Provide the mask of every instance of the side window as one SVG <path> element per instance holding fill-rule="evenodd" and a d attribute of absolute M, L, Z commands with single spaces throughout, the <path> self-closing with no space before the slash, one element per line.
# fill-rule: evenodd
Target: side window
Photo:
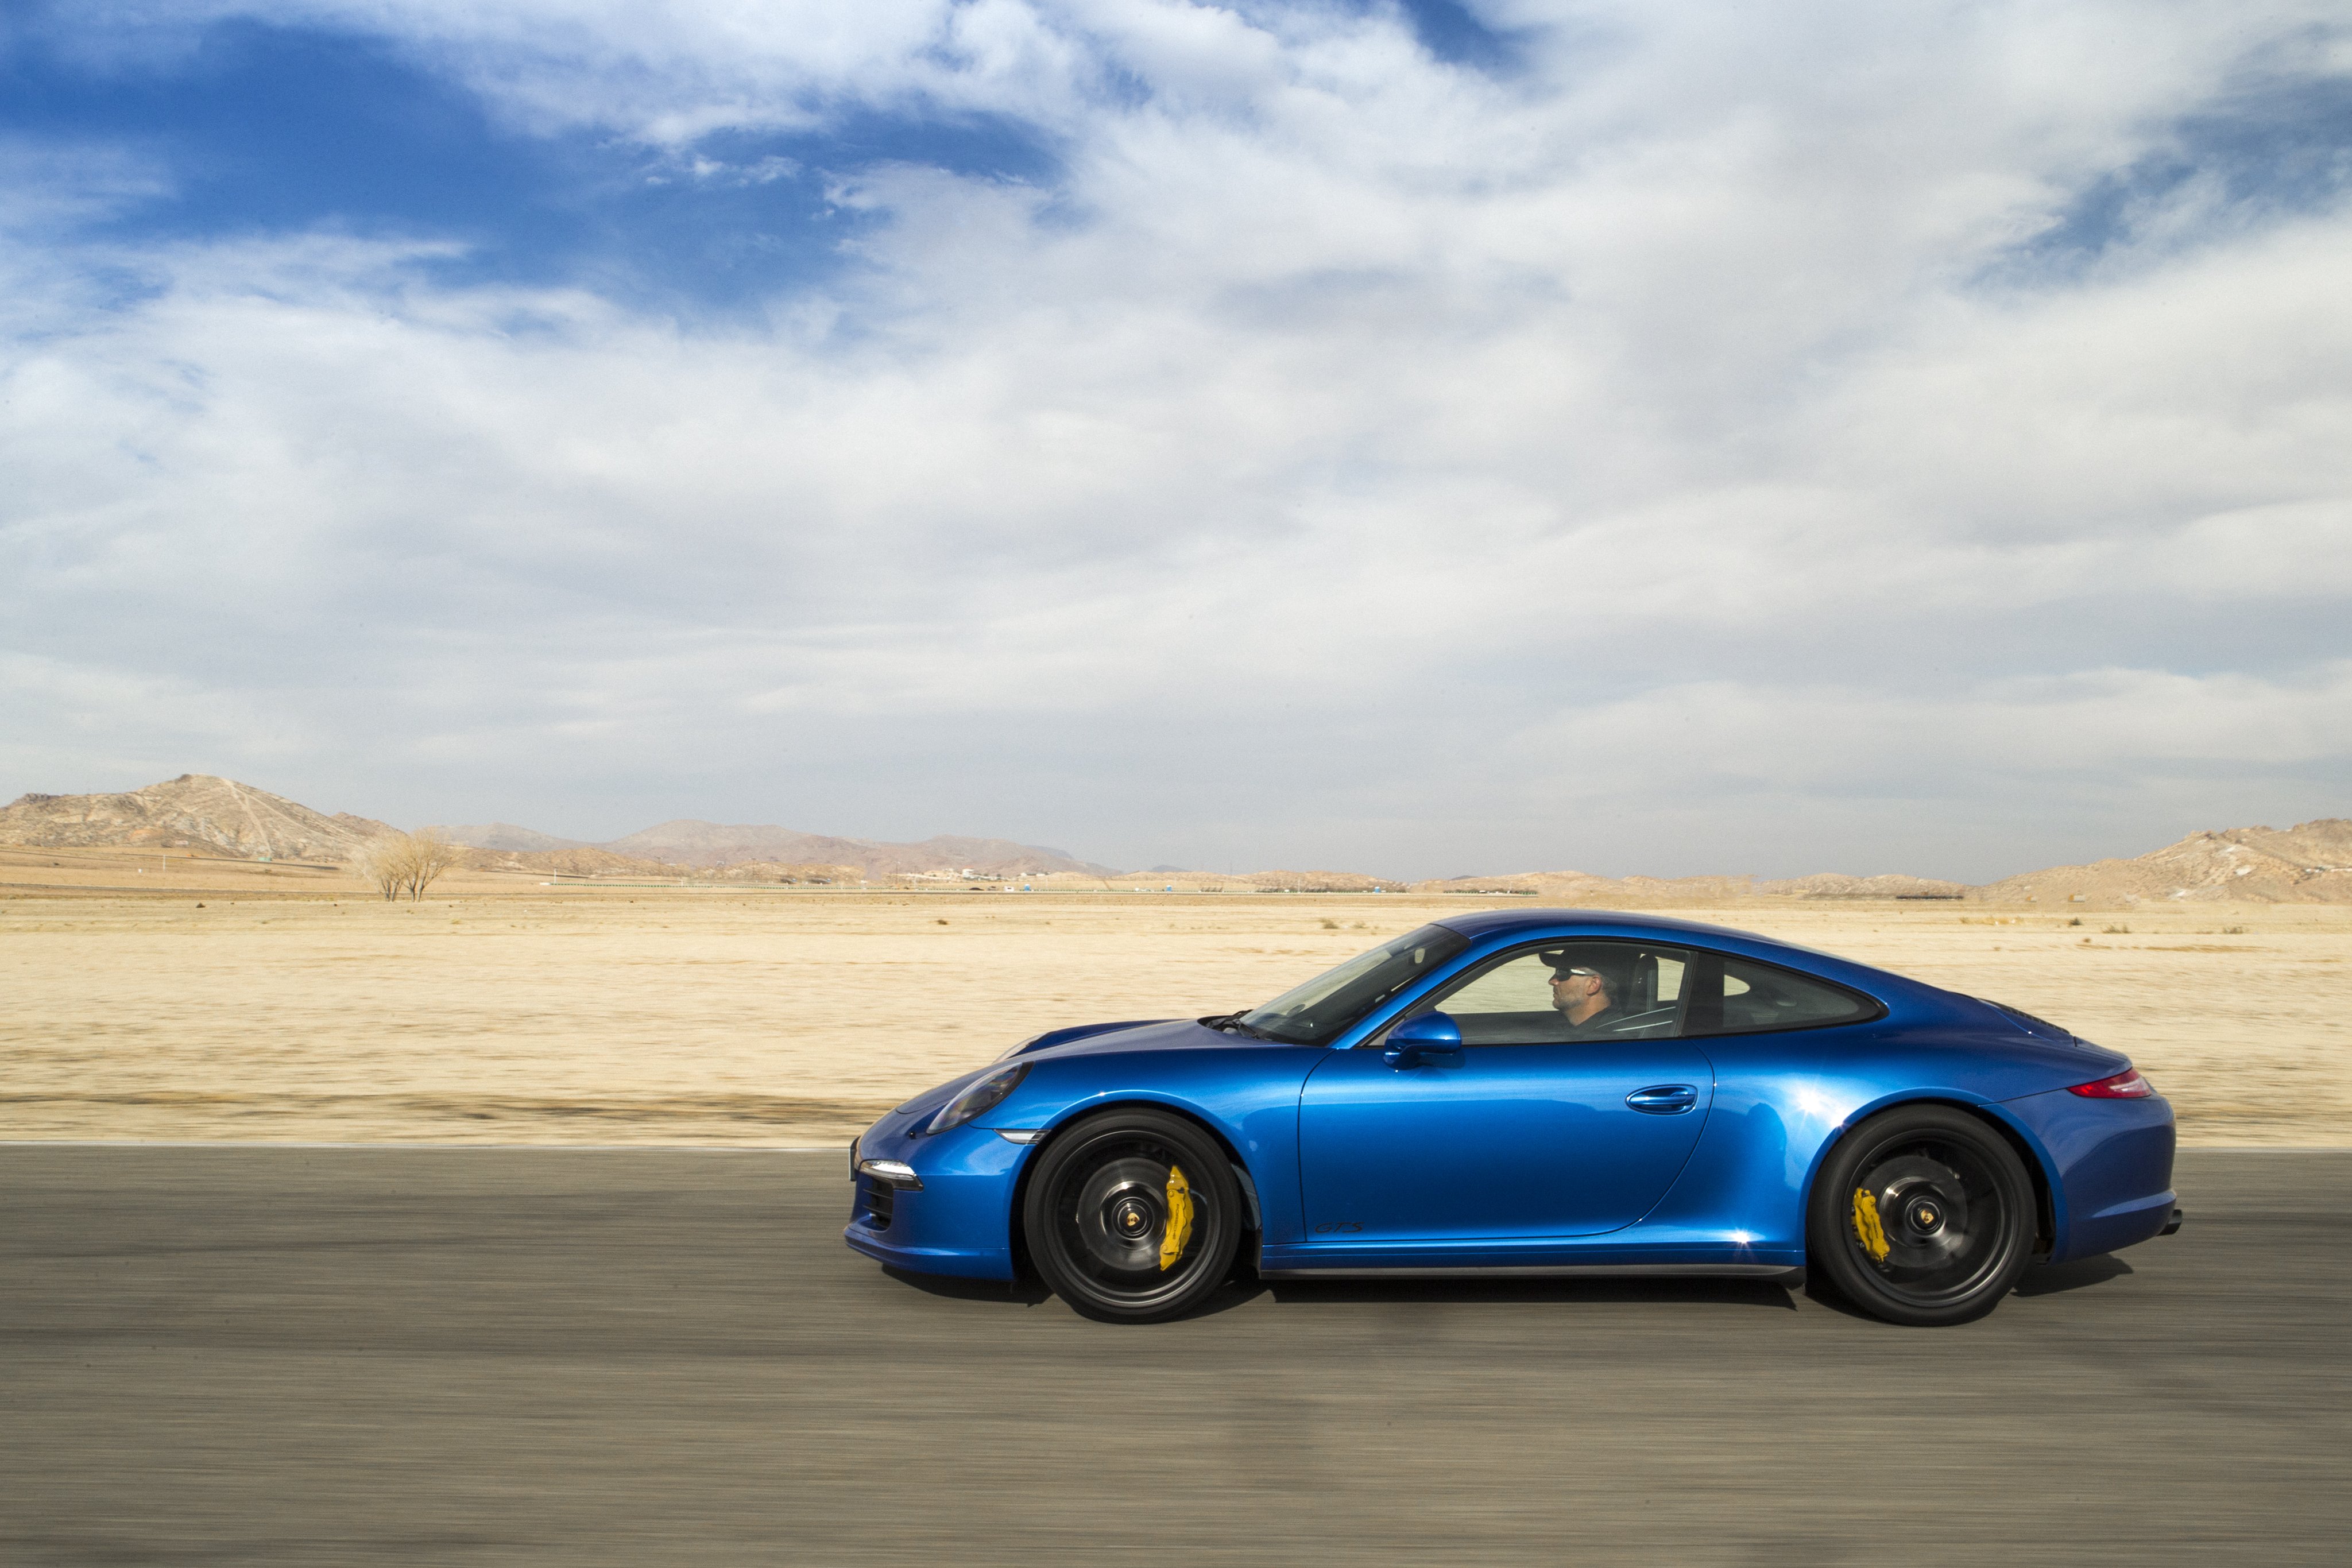
<path fill-rule="evenodd" d="M 1466 1045 L 1563 1044 L 1605 1038 L 1670 1037 L 1677 1033 L 1689 963 L 1684 951 L 1622 942 L 1588 941 L 1553 944 L 1501 955 L 1412 1010 L 1415 1014 L 1440 1009 L 1457 1021 Z"/>
<path fill-rule="evenodd" d="M 1871 1019 L 1883 1010 L 1874 1000 L 1836 985 L 1780 967 L 1727 955 L 1693 952 L 1688 975 L 1685 1032 L 1696 1036 L 1830 1027 Z"/>

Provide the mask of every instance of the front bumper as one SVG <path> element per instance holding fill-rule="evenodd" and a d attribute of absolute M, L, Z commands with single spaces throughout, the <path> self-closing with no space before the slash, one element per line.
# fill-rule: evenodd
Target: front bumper
<path fill-rule="evenodd" d="M 855 1176 L 852 1217 L 843 1234 L 847 1246 L 887 1265 L 917 1273 L 1007 1281 L 1015 1277 L 1011 1202 L 1027 1147 L 1007 1141 L 990 1129 L 968 1126 L 933 1136 L 918 1136 L 912 1131 L 922 1120 L 892 1114 L 881 1119 L 852 1145 L 851 1170 L 862 1160 L 895 1160 L 911 1168 L 920 1186 L 890 1186 L 867 1176 Z"/>

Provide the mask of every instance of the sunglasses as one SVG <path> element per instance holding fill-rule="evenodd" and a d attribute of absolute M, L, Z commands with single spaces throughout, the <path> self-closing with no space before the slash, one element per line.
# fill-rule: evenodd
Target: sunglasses
<path fill-rule="evenodd" d="M 1556 970 L 1549 982 L 1556 984 L 1574 977 L 1598 977 L 1599 972 L 1589 967 L 1572 967 L 1568 968 Z"/>

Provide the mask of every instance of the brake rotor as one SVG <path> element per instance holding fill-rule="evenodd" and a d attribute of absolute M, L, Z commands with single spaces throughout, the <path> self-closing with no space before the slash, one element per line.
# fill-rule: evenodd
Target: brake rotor
<path fill-rule="evenodd" d="M 1885 1268 L 1923 1270 L 1943 1267 L 1969 1243 L 1968 1196 L 1963 1179 L 1953 1167 L 1923 1155 L 1903 1155 L 1885 1162 L 1869 1170 L 1853 1198 L 1858 1218 L 1865 1205 L 1873 1209 L 1884 1251 L 1871 1245 L 1866 1232 L 1863 1239 L 1874 1262 Z"/>
<path fill-rule="evenodd" d="M 1169 1227 L 1171 1168 L 1140 1155 L 1110 1160 L 1086 1175 L 1076 1196 L 1075 1218 L 1081 1243 L 1098 1263 L 1120 1273 L 1156 1273 L 1166 1266 L 1160 1261 Z"/>

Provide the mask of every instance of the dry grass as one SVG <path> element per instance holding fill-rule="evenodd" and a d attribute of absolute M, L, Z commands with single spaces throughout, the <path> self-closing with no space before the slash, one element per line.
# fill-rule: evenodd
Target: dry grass
<path fill-rule="evenodd" d="M 456 873 L 420 905 L 392 906 L 328 873 L 213 862 L 171 870 L 0 867 L 0 878 L 77 878 L 84 891 L 21 889 L 0 901 L 0 1137 L 757 1144 L 838 1142 L 884 1107 L 1045 1027 L 1089 1019 L 1199 1015 L 1258 1001 L 1380 938 L 1486 901 L 1376 896 L 761 894 L 654 888 L 570 892 Z M 2352 910 L 2251 905 L 2133 911 L 2125 919 L 1994 914 L 1947 905 L 1759 903 L 1693 912 L 2025 1007 L 2133 1055 L 2179 1107 L 2188 1141 L 2204 1144 L 2352 1144 Z M 102 893 L 148 876 L 186 890 L 146 898 Z"/>

